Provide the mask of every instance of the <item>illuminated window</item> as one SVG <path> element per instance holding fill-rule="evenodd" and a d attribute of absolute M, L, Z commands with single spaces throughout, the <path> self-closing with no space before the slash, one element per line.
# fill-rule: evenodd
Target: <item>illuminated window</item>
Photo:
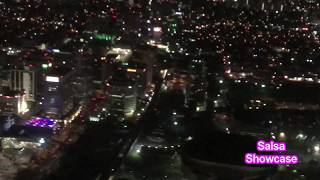
<path fill-rule="evenodd" d="M 54 92 L 58 90 L 57 89 L 56 87 L 49 87 L 48 91 L 50 92 Z"/>

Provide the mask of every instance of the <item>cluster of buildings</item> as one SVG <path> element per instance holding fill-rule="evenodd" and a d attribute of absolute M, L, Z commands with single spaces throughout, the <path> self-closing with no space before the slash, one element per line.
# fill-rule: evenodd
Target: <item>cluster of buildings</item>
<path fill-rule="evenodd" d="M 132 52 L 132 49 L 120 45 L 116 45 L 116 46 L 107 51 L 105 56 L 102 57 L 103 63 L 101 70 L 103 87 L 103 91 L 106 96 L 106 102 L 103 108 L 104 108 L 108 116 L 113 116 L 120 120 L 122 120 L 136 116 L 139 112 L 141 107 L 143 107 L 149 94 L 148 95 L 148 91 L 152 86 L 153 66 L 151 65 L 152 59 L 135 58 L 137 52 Z"/>
<path fill-rule="evenodd" d="M 146 55 L 141 58 L 135 55 L 143 52 L 134 52 L 133 48 L 115 44 L 122 39 L 119 35 L 126 31 L 121 21 L 122 15 L 113 8 L 115 4 L 122 3 L 126 6 L 134 6 L 134 1 L 129 2 L 87 1 L 78 2 L 64 1 L 14 1 L 0 2 L 0 18 L 4 20 L 0 24 L 8 29 L 0 32 L 1 39 L 0 46 L 0 138 L 0 180 L 9 173 L 13 176 L 20 170 L 35 165 L 40 161 L 56 153 L 60 146 L 70 141 L 72 131 L 79 127 L 70 123 L 81 113 L 82 107 L 87 106 L 80 122 L 87 120 L 99 121 L 102 111 L 108 116 L 114 116 L 120 121 L 140 115 L 140 108 L 151 101 L 150 96 L 152 87 L 153 69 L 153 62 Z M 91 111 L 86 103 L 92 99 L 105 99 L 102 103 L 93 102 L 95 109 Z M 72 7 L 72 11 L 66 10 L 65 7 Z"/>
<path fill-rule="evenodd" d="M 32 115 L 38 113 L 43 109 L 43 115 L 49 115 L 51 114 L 59 118 L 67 113 L 72 108 L 75 103 L 75 98 L 79 93 L 76 92 L 78 81 L 75 69 L 64 67 L 57 62 L 51 62 L 55 59 L 49 59 L 49 53 L 41 51 L 40 52 L 25 52 L 24 52 L 16 56 L 1 55 L 6 57 L 7 67 L 2 67 L 7 69 L 2 72 L 1 83 L 1 89 L 0 93 L 1 109 L 2 113 L 12 112 L 18 115 Z M 24 53 L 32 57 L 28 57 L 20 62 L 16 62 L 16 59 L 20 59 L 25 57 Z M 42 54 L 39 58 L 35 55 L 38 53 Z M 40 59 L 39 62 L 31 62 L 36 60 L 34 59 Z M 28 65 L 21 66 L 21 64 L 26 64 Z"/>
<path fill-rule="evenodd" d="M 86 106 L 84 118 L 88 121 L 114 121 L 126 128 L 122 121 L 136 119 L 142 114 L 152 99 L 155 87 L 161 86 L 158 99 L 154 103 L 146 118 L 156 119 L 150 123 L 129 151 L 129 155 L 140 157 L 147 157 L 160 151 L 169 159 L 180 159 L 175 150 L 180 148 L 181 142 L 189 142 L 194 149 L 187 147 L 181 157 L 186 168 L 191 178 L 198 179 L 214 178 L 218 176 L 224 177 L 225 169 L 238 170 L 239 174 L 230 174 L 229 180 L 247 176 L 246 172 L 270 170 L 264 167 L 252 168 L 242 167 L 238 162 L 226 161 L 215 163 L 220 158 L 214 152 L 227 156 L 238 150 L 229 147 L 230 152 L 225 149 L 209 149 L 201 143 L 197 144 L 189 134 L 200 134 L 204 131 L 214 129 L 227 134 L 249 135 L 254 137 L 288 141 L 289 148 L 302 154 L 303 159 L 320 153 L 320 140 L 317 130 L 320 124 L 319 65 L 320 50 L 319 31 L 319 3 L 314 0 L 218 0 L 182 1 L 172 0 L 142 1 L 138 0 L 122 1 L 91 1 L 87 0 L 75 1 L 12 1 L 0 2 L 0 25 L 5 29 L 0 31 L 0 178 L 7 179 L 19 169 L 43 156 L 43 150 L 62 126 L 69 123 L 80 113 L 82 105 Z M 232 136 L 229 141 L 236 143 L 237 137 Z M 210 153 L 204 155 L 194 151 L 205 151 Z M 297 149 L 289 144 L 300 144 Z M 240 138 L 238 142 L 243 142 L 247 139 Z"/>
<path fill-rule="evenodd" d="M 211 125 L 227 134 L 249 135 L 258 138 L 269 138 L 281 141 L 287 141 L 291 151 L 300 153 L 303 160 L 301 166 L 307 167 L 308 158 L 319 159 L 315 154 L 319 154 L 319 136 L 315 129 L 319 128 L 319 87 L 318 72 L 319 44 L 318 19 L 319 2 L 310 0 L 277 1 L 271 0 L 208 0 L 206 1 L 155 1 L 149 4 L 146 9 L 150 12 L 150 16 L 140 21 L 142 26 L 136 36 L 147 34 L 149 39 L 148 44 L 160 48 L 164 47 L 169 56 L 164 58 L 163 62 L 174 70 L 169 70 L 161 90 L 168 92 L 179 91 L 183 96 L 181 106 L 190 108 L 195 111 L 207 113 L 204 119 L 210 119 L 207 125 Z M 246 176 L 246 172 L 253 172 L 260 169 L 251 169 L 232 166 L 244 174 L 237 177 L 228 177 L 220 166 L 231 166 L 231 162 L 221 163 L 209 162 L 209 156 L 203 156 L 202 162 L 191 162 L 189 169 L 194 179 L 220 178 L 225 179 L 234 179 Z M 291 175 L 302 179 L 307 175 L 302 172 Z M 160 114 L 163 121 L 166 117 L 163 109 L 154 112 Z M 275 172 L 271 172 L 274 179 L 282 179 Z M 139 9 L 135 13 L 139 15 L 144 15 L 145 11 Z M 214 152 L 206 147 L 198 151 Z M 298 171 L 288 168 L 289 173 Z M 213 153 L 212 158 L 220 158 Z M 232 149 L 230 155 L 238 150 Z M 284 179 L 292 176 L 285 174 Z M 159 122 L 163 128 L 165 122 Z M 173 122 L 180 127 L 181 123 Z M 221 170 L 222 173 L 212 171 Z M 170 114 L 170 110 L 165 113 Z"/>

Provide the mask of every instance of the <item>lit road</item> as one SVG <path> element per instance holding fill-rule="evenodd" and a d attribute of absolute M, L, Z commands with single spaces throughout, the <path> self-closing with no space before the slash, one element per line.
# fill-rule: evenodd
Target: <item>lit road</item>
<path fill-rule="evenodd" d="M 151 117 L 154 113 L 154 108 L 157 107 L 159 99 L 159 94 L 161 89 L 162 81 L 160 81 L 156 84 L 155 88 L 153 98 L 152 100 L 146 109 L 144 114 L 141 117 L 137 125 L 132 131 L 130 135 L 130 137 L 124 144 L 121 149 L 118 153 L 117 157 L 114 158 L 112 165 L 112 167 L 101 172 L 98 176 L 100 180 L 104 180 L 109 178 L 119 167 L 129 151 L 134 147 L 140 134 L 143 130 L 148 128 L 150 122 L 150 120 L 152 124 L 152 119 L 151 119 L 147 117 Z"/>
<path fill-rule="evenodd" d="M 120 165 L 124 157 L 125 157 L 133 143 L 142 129 L 148 126 L 148 116 L 153 113 L 152 109 L 154 108 L 158 98 L 158 93 L 161 86 L 161 82 L 158 82 L 155 88 L 153 98 L 140 118 L 140 119 L 136 125 L 131 125 L 129 124 L 125 126 L 121 123 L 109 117 L 107 117 L 98 123 L 92 123 L 88 124 L 85 131 L 74 144 L 70 143 L 63 151 L 61 158 L 53 163 L 48 163 L 48 167 L 54 164 L 57 168 L 51 170 L 50 175 L 43 176 L 42 180 L 65 179 L 97 179 L 99 176 L 101 180 L 110 176 Z M 47 171 L 45 169 L 43 173 L 44 175 Z M 84 114 L 88 114 L 88 112 L 83 112 Z"/>

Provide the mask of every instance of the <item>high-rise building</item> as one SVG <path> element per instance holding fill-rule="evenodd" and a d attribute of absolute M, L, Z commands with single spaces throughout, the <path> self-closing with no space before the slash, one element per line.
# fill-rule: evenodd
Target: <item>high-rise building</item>
<path fill-rule="evenodd" d="M 75 73 L 73 70 L 66 68 L 59 68 L 55 69 L 52 69 L 47 75 L 45 79 L 46 83 L 45 87 L 46 89 L 44 97 L 43 107 L 46 114 L 55 116 L 60 117 L 67 114 L 73 107 L 74 105 L 76 94 L 76 90 L 74 87 L 75 77 Z"/>
<path fill-rule="evenodd" d="M 108 83 L 108 88 L 107 92 L 108 98 L 108 107 L 110 114 L 121 117 L 131 117 L 134 113 L 136 111 L 137 95 L 137 90 L 136 85 L 132 80 L 127 77 L 125 72 L 121 71 L 123 72 L 116 72 L 112 78 Z"/>
<path fill-rule="evenodd" d="M 33 71 L 27 70 L 10 70 L 9 73 L 9 86 L 11 90 L 16 91 L 24 91 L 26 98 L 27 101 L 35 101 L 35 74 Z"/>
<path fill-rule="evenodd" d="M 156 74 L 156 70 L 155 66 L 157 65 L 156 58 L 153 53 L 149 50 L 136 50 L 135 53 L 136 56 L 138 53 L 139 58 L 133 58 L 132 61 L 133 61 L 132 64 L 136 63 L 140 63 L 145 65 L 146 85 L 147 87 L 151 85 L 152 85 L 153 78 L 153 74 Z M 130 61 L 129 64 L 130 66 Z"/>
<path fill-rule="evenodd" d="M 26 97 L 24 93 L 20 91 L 7 91 L 0 94 L 0 113 L 8 113 L 8 112 L 12 113 L 17 114 L 17 115 L 26 113 L 29 109 L 26 101 Z"/>
<path fill-rule="evenodd" d="M 205 78 L 207 70 L 206 66 L 205 65 L 205 61 L 201 59 L 193 59 L 190 64 L 189 67 L 189 71 L 192 75 L 197 76 L 200 78 Z"/>
<path fill-rule="evenodd" d="M 151 82 L 149 82 L 150 78 L 148 78 L 148 75 L 147 68 L 146 64 L 140 62 L 130 61 L 123 67 L 126 68 L 127 74 L 129 78 L 136 82 L 137 89 L 137 93 L 139 97 L 144 97 L 148 86 L 150 86 Z"/>

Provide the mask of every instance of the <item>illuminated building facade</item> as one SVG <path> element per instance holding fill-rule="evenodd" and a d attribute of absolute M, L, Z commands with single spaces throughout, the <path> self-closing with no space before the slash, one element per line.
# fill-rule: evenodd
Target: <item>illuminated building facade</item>
<path fill-rule="evenodd" d="M 10 112 L 18 115 L 26 113 L 28 110 L 29 112 L 28 106 L 26 100 L 26 95 L 23 93 L 19 91 L 7 91 L 9 92 L 4 92 L 0 97 L 0 113 L 6 113 Z"/>
<path fill-rule="evenodd" d="M 138 96 L 140 97 L 145 95 L 145 92 L 147 88 L 151 83 L 150 81 L 149 83 L 150 78 L 148 78 L 147 66 L 143 63 L 133 61 L 129 61 L 124 67 L 126 68 L 127 74 L 129 78 L 136 82 Z"/>
<path fill-rule="evenodd" d="M 108 107 L 109 111 L 111 114 L 120 116 L 129 117 L 133 115 L 136 109 L 137 97 L 137 89 L 135 84 L 128 78 L 124 72 L 120 73 L 116 73 L 110 81 L 109 80 L 108 87 L 108 92 L 107 90 L 109 100 Z"/>
<path fill-rule="evenodd" d="M 55 69 L 48 73 L 45 79 L 45 84 L 46 89 L 45 93 L 43 107 L 44 105 L 44 110 L 47 115 L 52 115 L 56 117 L 60 117 L 67 114 L 73 107 L 75 98 L 76 96 L 76 91 L 74 87 L 75 73 L 70 69 L 62 68 L 58 68 L 60 69 Z"/>
<path fill-rule="evenodd" d="M 193 108 L 198 112 L 202 112 L 206 110 L 207 108 L 207 91 L 208 83 L 205 79 L 207 72 L 207 71 L 204 60 L 200 59 L 193 59 L 189 65 L 189 72 L 193 79 L 189 86 L 188 87 L 187 95 L 189 106 L 191 106 L 191 108 Z"/>
<path fill-rule="evenodd" d="M 20 138 L 6 137 L 1 139 L 2 149 L 3 151 L 7 149 L 20 149 L 24 148 L 29 149 L 37 149 L 42 146 L 41 145 L 42 143 L 38 142 L 41 140 L 37 141 L 33 140 L 34 139 Z"/>
<path fill-rule="evenodd" d="M 106 55 L 114 55 L 117 57 L 115 58 L 117 62 L 127 62 L 128 60 L 132 55 L 132 50 L 129 48 L 123 47 L 125 48 L 120 47 L 116 47 L 112 48 L 112 49 L 108 51 Z"/>
<path fill-rule="evenodd" d="M 25 92 L 26 100 L 29 101 L 35 101 L 35 74 L 33 71 L 25 70 L 10 70 L 9 75 L 10 73 L 9 80 L 10 89 L 16 91 L 23 91 Z"/>
<path fill-rule="evenodd" d="M 48 118 L 43 118 L 37 117 L 39 118 L 35 118 L 27 121 L 25 123 L 26 126 L 41 127 L 49 128 L 54 129 L 57 127 L 57 122 L 55 120 Z"/>

